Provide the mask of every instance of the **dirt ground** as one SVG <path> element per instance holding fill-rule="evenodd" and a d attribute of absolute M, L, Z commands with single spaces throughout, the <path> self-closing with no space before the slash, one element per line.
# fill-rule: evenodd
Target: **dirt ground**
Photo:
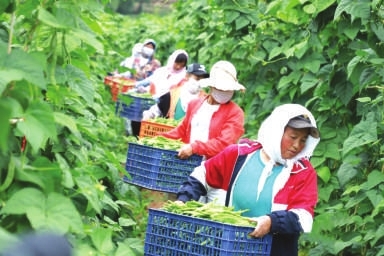
<path fill-rule="evenodd" d="M 176 199 L 176 194 L 172 193 L 163 192 L 151 190 L 143 188 L 141 190 L 143 198 L 145 198 L 145 200 L 147 204 L 146 208 L 149 209 L 149 208 L 153 208 L 157 209 L 162 207 L 168 200 L 175 201 Z"/>

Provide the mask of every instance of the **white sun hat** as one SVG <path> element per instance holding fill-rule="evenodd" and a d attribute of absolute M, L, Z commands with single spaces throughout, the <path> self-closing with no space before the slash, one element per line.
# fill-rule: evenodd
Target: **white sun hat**
<path fill-rule="evenodd" d="M 236 69 L 233 64 L 228 61 L 220 60 L 213 65 L 211 69 L 209 78 L 199 80 L 200 87 L 205 87 L 210 86 L 220 90 L 226 91 L 245 90 L 245 88 L 242 84 L 238 83 L 237 77 L 237 73 Z"/>

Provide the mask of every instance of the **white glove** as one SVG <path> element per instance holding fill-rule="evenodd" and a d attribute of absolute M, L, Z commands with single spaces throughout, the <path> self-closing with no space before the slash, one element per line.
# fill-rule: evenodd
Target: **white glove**
<path fill-rule="evenodd" d="M 144 111 L 143 112 L 143 116 L 142 121 L 147 121 L 145 120 L 153 119 L 155 116 L 148 110 Z"/>
<path fill-rule="evenodd" d="M 151 119 L 153 119 L 157 117 L 161 116 L 161 112 L 157 104 L 153 104 L 148 110 L 143 111 L 143 116 L 142 120 L 145 121 Z"/>

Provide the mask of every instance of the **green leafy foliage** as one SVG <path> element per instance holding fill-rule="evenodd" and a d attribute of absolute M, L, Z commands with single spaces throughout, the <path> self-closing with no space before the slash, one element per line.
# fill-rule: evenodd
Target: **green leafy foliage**
<path fill-rule="evenodd" d="M 46 1 L 43 6 L 37 1 L 27 1 L 29 3 L 15 6 L 15 13 L 1 13 L 1 21 L 8 24 L 6 32 L 12 36 L 0 42 L 0 73 L 4 74 L 0 80 L 0 120 L 3 127 L 0 132 L 0 196 L 2 204 L 0 215 L 0 222 L 3 229 L 0 244 L 6 244 L 21 234 L 32 231 L 54 230 L 59 233 L 66 234 L 78 255 L 120 255 L 124 251 L 130 251 L 129 255 L 142 255 L 143 239 L 141 235 L 145 226 L 136 224 L 145 221 L 144 208 L 138 189 L 122 182 L 121 178 L 125 171 L 123 165 L 127 147 L 127 141 L 124 132 L 123 120 L 114 114 L 115 105 L 99 74 L 106 72 L 111 66 L 95 60 L 98 54 L 102 55 L 108 44 L 101 35 L 104 30 L 100 26 L 97 13 L 103 12 L 103 6 L 69 1 Z M 12 22 L 13 17 L 18 18 L 16 22 Z"/>
<path fill-rule="evenodd" d="M 24 121 L 17 123 L 17 129 L 20 133 L 25 135 L 31 146 L 36 153 L 38 149 L 45 147 L 48 139 L 55 141 L 57 136 L 55 126 L 52 110 L 49 105 L 45 102 L 38 101 L 34 101 L 29 105 L 27 110 L 21 115 L 24 117 Z"/>
<path fill-rule="evenodd" d="M 324 1 L 230 1 L 196 0 L 176 1 L 170 15 L 160 17 L 147 14 L 133 17 L 107 13 L 104 8 L 108 1 L 36 1 L 6 1 L 0 8 L 0 135 L 0 197 L 2 206 L 0 212 L 0 246 L 9 242 L 25 231 L 52 228 L 67 234 L 78 255 L 142 255 L 146 213 L 139 189 L 121 181 L 128 140 L 135 140 L 124 136 L 124 120 L 114 115 L 115 107 L 108 88 L 103 85 L 103 76 L 118 67 L 121 60 L 129 55 L 133 45 L 149 37 L 154 38 L 158 44 L 156 56 L 164 65 L 174 49 L 186 49 L 192 62 L 200 62 L 209 68 L 220 59 L 230 60 L 237 68 L 239 81 L 247 87 L 246 93 L 236 93 L 235 101 L 246 111 L 246 137 L 255 137 L 261 122 L 277 105 L 290 102 L 303 104 L 314 113 L 321 135 L 321 140 L 311 160 L 318 172 L 319 196 L 312 233 L 300 236 L 300 255 L 384 255 L 383 242 L 383 215 L 384 130 L 383 93 L 384 75 L 383 14 L 381 1 L 328 0 Z"/>
<path fill-rule="evenodd" d="M 84 231 L 81 229 L 82 224 L 81 217 L 70 200 L 62 195 L 57 193 L 51 193 L 46 196 L 39 190 L 31 188 L 26 188 L 16 192 L 8 201 L 6 205 L 2 208 L 1 214 L 26 214 L 27 217 L 33 228 L 37 230 L 54 230 L 61 233 L 65 233 L 69 231 L 80 233 Z"/>
<path fill-rule="evenodd" d="M 321 141 L 311 160 L 319 174 L 319 202 L 316 212 L 313 232 L 302 236 L 300 244 L 302 255 L 377 255 L 381 250 L 377 242 L 381 240 L 381 235 L 375 240 L 377 234 L 373 223 L 382 221 L 382 216 L 378 213 L 381 208 L 381 178 L 366 191 L 361 188 L 366 186 L 367 177 L 376 170 L 383 172 L 383 159 L 384 153 L 382 145 L 383 130 L 383 80 L 381 64 L 383 57 L 381 37 L 378 32 L 383 28 L 381 5 L 378 1 L 339 1 L 271 1 L 267 3 L 260 1 L 210 1 L 187 1 L 177 3 L 178 18 L 186 24 L 193 20 L 200 25 L 186 30 L 184 37 L 192 40 L 197 36 L 196 49 L 199 53 L 199 61 L 208 66 L 212 65 L 218 58 L 231 60 L 238 70 L 240 82 L 247 86 L 246 94 L 237 95 L 236 101 L 242 106 L 246 114 L 246 136 L 254 137 L 261 122 L 276 105 L 288 102 L 300 103 L 308 107 L 315 115 L 321 134 Z M 351 187 L 355 193 L 345 194 Z M 201 27 L 203 31 L 191 33 Z M 197 45 L 203 40 L 206 46 Z"/>

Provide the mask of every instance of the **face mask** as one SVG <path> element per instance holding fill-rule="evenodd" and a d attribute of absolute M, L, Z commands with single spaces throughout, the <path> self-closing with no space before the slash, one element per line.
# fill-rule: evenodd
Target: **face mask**
<path fill-rule="evenodd" d="M 143 47 L 142 49 L 142 53 L 144 57 L 151 57 L 153 55 L 154 51 L 154 49 L 146 47 Z"/>
<path fill-rule="evenodd" d="M 193 78 L 189 78 L 188 81 L 186 81 L 184 85 L 188 92 L 192 94 L 197 94 L 199 91 L 199 85 L 197 81 Z"/>
<path fill-rule="evenodd" d="M 222 104 L 226 103 L 231 100 L 232 96 L 233 98 L 234 91 L 222 91 L 218 90 L 213 87 L 211 89 L 211 95 L 214 99 L 214 100 L 220 104 Z"/>

